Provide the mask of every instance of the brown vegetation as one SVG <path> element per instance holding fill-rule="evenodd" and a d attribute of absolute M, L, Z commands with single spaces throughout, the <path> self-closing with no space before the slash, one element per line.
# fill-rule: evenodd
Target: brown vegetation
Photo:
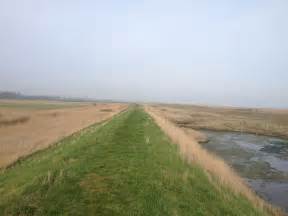
<path fill-rule="evenodd" d="M 117 113 L 126 108 L 126 105 L 120 104 L 102 104 L 98 103 L 96 107 L 91 104 L 87 104 L 75 107 L 51 109 L 52 108 L 46 109 L 35 109 L 35 107 L 28 109 L 27 108 L 23 109 L 0 108 L 1 117 L 0 118 L 0 167 L 4 167 L 7 166 L 19 158 L 30 154 L 36 151 L 47 147 L 60 139 L 84 128 L 94 123 L 100 122 L 109 118 L 110 118 Z M 102 112 L 103 109 L 109 109 L 111 112 Z"/>
<path fill-rule="evenodd" d="M 7 126 L 15 125 L 17 124 L 21 124 L 26 122 L 31 118 L 27 116 L 23 116 L 21 117 L 20 117 L 12 119 L 0 119 L 0 127 Z"/>
<path fill-rule="evenodd" d="M 181 105 L 158 105 L 154 107 L 162 113 L 167 118 L 181 127 L 197 129 L 207 129 L 223 131 L 228 131 L 245 132 L 263 135 L 274 136 L 284 138 L 288 138 L 288 110 L 266 109 L 252 109 L 244 108 L 222 107 L 207 107 L 203 106 Z"/>
<path fill-rule="evenodd" d="M 112 112 L 114 110 L 110 109 L 101 109 L 102 112 Z"/>
<path fill-rule="evenodd" d="M 241 194 L 251 201 L 255 206 L 255 207 L 267 209 L 273 215 L 280 215 L 282 214 L 280 210 L 274 208 L 261 199 L 245 184 L 244 180 L 235 173 L 224 161 L 215 155 L 210 153 L 200 146 L 197 140 L 199 139 L 192 134 L 188 134 L 182 129 L 176 126 L 163 115 L 163 110 L 157 109 L 150 107 L 146 106 L 145 109 L 151 116 L 160 127 L 169 137 L 172 141 L 179 146 L 180 152 L 184 159 L 191 163 L 195 163 L 199 165 L 207 171 L 207 175 L 210 176 L 211 181 L 213 184 L 214 180 L 222 185 L 226 186 L 238 194 Z"/>

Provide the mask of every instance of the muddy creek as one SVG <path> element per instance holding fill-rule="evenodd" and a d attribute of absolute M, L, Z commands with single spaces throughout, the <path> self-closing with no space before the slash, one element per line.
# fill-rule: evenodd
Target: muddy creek
<path fill-rule="evenodd" d="M 208 137 L 209 142 L 203 145 L 205 148 L 221 157 L 241 175 L 258 195 L 264 199 L 288 212 L 288 141 L 281 139 L 264 136 L 259 136 L 251 134 L 243 134 L 231 132 L 202 131 Z"/>

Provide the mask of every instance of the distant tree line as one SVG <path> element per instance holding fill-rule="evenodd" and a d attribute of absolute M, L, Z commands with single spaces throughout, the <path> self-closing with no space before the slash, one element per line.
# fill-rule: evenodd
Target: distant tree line
<path fill-rule="evenodd" d="M 25 95 L 19 92 L 7 91 L 0 91 L 0 99 L 15 99 L 22 100 L 20 99 L 27 100 L 54 100 L 58 101 L 77 102 L 116 102 L 118 101 L 108 100 L 100 100 L 80 98 L 68 97 L 52 96 L 34 95 Z"/>
<path fill-rule="evenodd" d="M 87 99 L 77 98 L 71 98 L 55 96 L 51 96 L 33 95 L 25 95 L 19 92 L 4 91 L 0 91 L 0 99 L 22 99 L 39 100 L 49 100 L 66 101 L 73 101 L 77 102 L 88 101 Z"/>

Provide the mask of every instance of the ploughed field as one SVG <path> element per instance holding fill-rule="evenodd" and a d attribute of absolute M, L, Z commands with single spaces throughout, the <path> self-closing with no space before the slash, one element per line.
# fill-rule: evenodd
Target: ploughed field
<path fill-rule="evenodd" d="M 10 168 L 2 171 L 0 175 L 0 215 L 115 215 L 228 215 L 269 215 L 265 208 L 257 208 L 241 194 L 234 192 L 217 181 L 200 166 L 196 163 L 189 164 L 181 156 L 177 145 L 173 144 L 152 119 L 141 107 L 135 106 L 104 123 L 94 125 L 62 140 L 48 149 L 38 152 L 25 159 L 20 161 Z"/>
<path fill-rule="evenodd" d="M 94 123 L 106 120 L 127 107 L 126 105 L 109 103 L 109 104 L 100 103 L 94 104 L 90 103 L 68 102 L 46 101 L 12 100 L 0 100 L 0 168 L 8 166 L 17 160 L 38 150 L 45 148 L 59 140 Z"/>

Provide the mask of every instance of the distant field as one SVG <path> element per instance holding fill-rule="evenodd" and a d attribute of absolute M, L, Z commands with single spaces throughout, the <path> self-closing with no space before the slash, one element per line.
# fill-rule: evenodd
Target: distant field
<path fill-rule="evenodd" d="M 43 101 L 28 101 L 24 100 L 6 101 L 0 100 L 0 167 L 4 167 L 10 164 L 19 158 L 30 154 L 37 150 L 45 148 L 54 143 L 58 140 L 75 132 L 94 123 L 102 121 L 111 117 L 125 108 L 127 105 L 117 104 L 100 104 L 65 102 Z"/>
<path fill-rule="evenodd" d="M 0 99 L 0 108 L 4 108 L 23 109 L 52 109 L 67 108 L 72 107 L 85 106 L 90 104 L 92 103 L 80 102 L 65 102 L 57 101 L 37 100 L 8 100 Z"/>
<path fill-rule="evenodd" d="M 221 185 L 196 164 L 188 164 L 181 157 L 177 146 L 172 143 L 148 115 L 140 107 L 133 107 L 105 124 L 92 126 L 65 139 L 48 149 L 37 153 L 7 169 L 0 174 L 0 215 L 32 215 L 36 216 L 57 215 L 98 215 L 105 216 L 118 215 L 168 215 L 194 216 L 219 215 L 255 215 L 264 216 L 270 214 L 263 209 L 255 207 L 244 197 Z"/>
<path fill-rule="evenodd" d="M 158 109 L 164 115 L 173 122 L 180 126 L 185 128 L 218 130 L 223 131 L 230 131 L 245 132 L 264 135 L 280 137 L 288 139 L 288 110 L 266 109 L 233 108 L 227 107 L 212 107 L 185 105 L 155 105 L 154 107 Z"/>

